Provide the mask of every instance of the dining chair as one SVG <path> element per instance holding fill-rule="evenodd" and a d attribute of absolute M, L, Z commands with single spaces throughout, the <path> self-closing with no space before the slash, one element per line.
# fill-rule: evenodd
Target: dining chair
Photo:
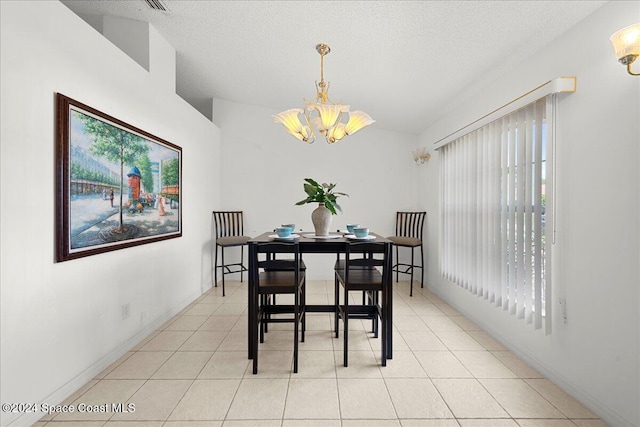
<path fill-rule="evenodd" d="M 295 260 L 291 258 L 284 259 L 278 258 L 276 253 L 267 253 L 266 255 L 268 259 L 272 261 L 268 266 L 263 269 L 266 271 L 291 270 L 291 263 Z M 298 261 L 299 268 L 301 272 L 306 272 L 306 265 L 302 257 L 302 254 L 300 254 Z M 268 321 L 264 326 L 264 332 L 268 332 Z M 271 297 L 274 304 L 276 303 L 276 296 L 275 294 Z"/>
<path fill-rule="evenodd" d="M 256 320 L 258 324 L 251 326 L 259 329 L 259 334 L 256 334 L 256 341 L 263 343 L 268 323 L 294 323 L 294 361 L 293 372 L 298 373 L 298 341 L 304 342 L 305 326 L 305 282 L 305 271 L 301 269 L 301 264 L 299 245 L 297 241 L 288 242 L 278 241 L 256 243 L 255 250 L 257 260 L 253 263 L 258 271 L 250 272 L 255 278 L 258 301 Z M 289 294 L 293 296 L 293 304 L 276 304 L 275 295 Z M 255 343 L 255 353 L 253 357 L 253 373 L 257 374 L 258 366 L 258 342 Z M 287 254 L 291 259 L 273 259 L 276 254 Z"/>
<path fill-rule="evenodd" d="M 396 283 L 399 279 L 399 274 L 410 274 L 411 278 L 410 289 L 410 296 L 412 296 L 413 290 L 414 269 L 418 267 L 421 271 L 421 289 L 424 285 L 424 266 L 423 243 L 423 229 L 426 212 L 405 212 L 399 211 L 396 214 L 395 227 L 395 235 L 387 237 L 394 243 L 396 260 L 391 270 L 396 272 Z M 411 263 L 401 262 L 399 256 L 399 247 L 411 248 Z M 414 259 L 414 252 L 416 248 L 420 248 L 420 265 L 417 265 Z"/>
<path fill-rule="evenodd" d="M 218 268 L 221 268 L 223 297 L 225 294 L 225 275 L 240 272 L 240 280 L 243 281 L 243 274 L 247 269 L 243 262 L 244 254 L 244 249 L 251 237 L 244 236 L 243 223 L 243 211 L 212 211 L 215 232 L 215 250 L 213 266 L 214 287 L 218 287 Z M 240 262 L 225 263 L 225 248 L 240 247 Z M 219 247 L 221 251 L 221 264 L 218 266 L 218 251 Z"/>
<path fill-rule="evenodd" d="M 378 318 L 382 324 L 382 336 L 381 345 L 382 349 L 381 360 L 382 366 L 386 366 L 388 318 L 387 294 L 385 287 L 390 285 L 391 279 L 390 272 L 387 266 L 387 250 L 384 242 L 347 242 L 344 260 L 337 260 L 335 268 L 335 304 L 336 308 L 335 333 L 337 339 L 339 335 L 338 319 L 342 319 L 343 323 L 344 357 L 343 363 L 346 368 L 348 364 L 348 347 L 349 319 L 372 319 L 372 330 L 374 337 L 378 339 Z M 350 292 L 363 292 L 363 303 L 358 305 L 350 303 Z M 340 286 L 342 287 L 343 300 L 340 304 Z"/>

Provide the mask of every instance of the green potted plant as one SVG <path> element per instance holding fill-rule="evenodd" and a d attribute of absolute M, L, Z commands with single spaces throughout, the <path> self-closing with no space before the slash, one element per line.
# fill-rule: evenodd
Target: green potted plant
<path fill-rule="evenodd" d="M 332 215 L 336 215 L 338 211 L 343 212 L 340 206 L 337 202 L 337 198 L 341 196 L 348 196 L 348 194 L 334 191 L 336 184 L 334 183 L 327 184 L 327 183 L 320 184 L 316 181 L 310 178 L 305 178 L 304 189 L 307 196 L 306 198 L 296 203 L 296 205 L 302 205 L 310 203 L 319 203 L 318 207 L 312 213 L 312 221 L 314 225 L 316 236 L 328 236 L 328 231 L 331 223 Z"/>

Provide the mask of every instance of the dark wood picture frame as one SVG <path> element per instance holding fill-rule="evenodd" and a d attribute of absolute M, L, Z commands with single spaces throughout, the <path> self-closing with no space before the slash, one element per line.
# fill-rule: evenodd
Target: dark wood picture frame
<path fill-rule="evenodd" d="M 55 184 L 56 200 L 55 212 L 56 222 L 56 261 L 60 262 L 182 236 L 182 148 L 61 94 L 56 93 L 56 102 Z"/>

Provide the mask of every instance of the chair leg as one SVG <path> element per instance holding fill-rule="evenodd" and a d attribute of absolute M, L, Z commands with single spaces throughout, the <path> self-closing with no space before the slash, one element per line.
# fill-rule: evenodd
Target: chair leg
<path fill-rule="evenodd" d="M 264 300 L 264 304 L 271 304 L 275 305 L 276 303 L 275 299 L 275 295 L 265 295 L 263 296 Z M 266 320 L 263 325 L 262 328 L 263 326 L 264 333 L 268 333 L 269 323 L 270 318 L 271 320 L 271 314 L 265 314 L 265 318 Z"/>
<path fill-rule="evenodd" d="M 422 242 L 420 247 L 421 257 L 421 288 L 425 287 L 424 286 L 424 262 L 423 247 Z"/>
<path fill-rule="evenodd" d="M 253 375 L 257 374 L 258 368 L 259 341 L 259 335 L 256 330 L 256 332 L 254 342 L 255 350 L 253 356 Z M 262 323 L 261 314 L 260 315 L 260 310 L 258 307 L 258 313 L 256 317 L 257 323 L 252 326 L 254 328 L 259 328 Z"/>
<path fill-rule="evenodd" d="M 372 334 L 373 332 L 375 338 L 377 338 L 378 334 L 378 332 L 377 317 L 374 317 L 371 319 L 372 323 L 371 322 Z M 368 304 L 371 305 L 375 305 L 375 300 L 374 293 L 368 290 L 367 294 Z M 363 304 L 364 306 L 364 302 L 363 300 Z"/>
<path fill-rule="evenodd" d="M 373 318 L 374 332 L 374 337 L 378 339 L 379 329 L 379 321 L 377 313 L 375 313 Z M 379 303 L 379 299 L 378 292 L 373 290 L 372 295 L 372 301 L 371 301 L 373 306 L 377 306 Z"/>
<path fill-rule="evenodd" d="M 338 280 L 335 276 L 334 279 L 334 296 L 335 304 L 334 309 L 335 307 L 334 320 L 335 334 L 335 338 L 339 338 L 339 316 L 340 312 L 339 297 L 339 285 Z"/>
<path fill-rule="evenodd" d="M 388 317 L 387 312 L 388 308 L 385 293 L 383 289 L 382 296 L 381 318 L 382 335 L 381 344 L 382 348 L 381 355 L 381 365 L 386 367 L 387 351 L 387 339 Z"/>
<path fill-rule="evenodd" d="M 259 341 L 260 343 L 264 343 L 264 337 L 265 329 L 266 321 L 265 323 L 266 318 L 267 314 L 266 316 L 263 311 L 259 318 L 259 325 L 258 323 L 259 331 Z M 260 307 L 264 308 L 266 305 L 266 301 L 267 297 L 264 295 L 260 295 Z"/>
<path fill-rule="evenodd" d="M 225 296 L 225 270 L 224 272 L 225 266 L 225 259 L 224 257 L 225 249 L 223 246 L 221 249 L 222 266 L 221 264 L 222 283 L 223 297 Z"/>
<path fill-rule="evenodd" d="M 300 296 L 298 292 L 295 292 L 294 303 L 294 370 L 293 368 L 294 373 L 298 373 L 298 334 L 299 324 Z"/>
<path fill-rule="evenodd" d="M 305 342 L 306 319 L 306 278 L 303 282 L 301 293 L 301 301 L 300 305 L 301 317 L 301 325 L 302 329 L 301 342 Z"/>
<path fill-rule="evenodd" d="M 396 258 L 396 263 L 395 268 L 396 266 L 396 282 L 400 281 L 399 280 L 399 248 L 396 244 L 395 246 Z"/>
<path fill-rule="evenodd" d="M 214 270 L 214 286 L 217 287 L 218 285 L 217 277 L 218 273 L 218 246 L 219 245 L 215 244 L 215 251 Z"/>
<path fill-rule="evenodd" d="M 344 358 L 343 363 L 344 367 L 348 367 L 348 331 L 349 327 L 348 323 L 349 315 L 349 309 L 348 292 L 345 286 L 344 297 L 344 309 L 342 313 L 344 329 L 343 333 L 344 337 L 343 352 L 344 350 Z"/>
<path fill-rule="evenodd" d="M 411 279 L 410 292 L 410 296 L 412 296 L 413 287 L 414 271 L 414 249 L 416 249 L 412 247 L 411 250 Z"/>
<path fill-rule="evenodd" d="M 240 268 L 241 280 L 242 283 L 243 281 L 243 260 L 244 258 L 243 253 L 244 245 L 243 245 L 239 248 L 241 248 Z"/>

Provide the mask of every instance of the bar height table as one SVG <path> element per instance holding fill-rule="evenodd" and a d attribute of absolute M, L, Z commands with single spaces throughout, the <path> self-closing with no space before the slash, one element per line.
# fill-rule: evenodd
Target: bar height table
<path fill-rule="evenodd" d="M 257 257 L 256 244 L 273 240 L 273 232 L 266 232 L 249 240 L 248 244 L 249 248 L 248 253 L 249 260 L 248 289 L 248 359 L 253 359 L 256 350 L 255 346 L 257 330 L 256 324 L 257 318 L 258 294 L 256 288 L 258 270 L 256 266 Z M 349 240 L 341 234 L 331 238 L 321 238 L 305 237 L 314 233 L 302 233 L 298 240 L 301 254 L 344 254 Z M 392 255 L 392 241 L 372 232 L 376 242 L 382 241 L 385 245 L 385 257 L 387 261 L 384 268 L 389 273 L 384 275 L 386 279 L 383 287 L 388 305 L 385 310 L 388 317 L 386 335 L 388 339 L 387 344 L 387 359 L 392 359 L 392 296 L 393 296 L 391 275 Z M 336 308 L 333 304 L 323 305 L 306 304 L 306 312 L 324 312 L 335 313 Z"/>

